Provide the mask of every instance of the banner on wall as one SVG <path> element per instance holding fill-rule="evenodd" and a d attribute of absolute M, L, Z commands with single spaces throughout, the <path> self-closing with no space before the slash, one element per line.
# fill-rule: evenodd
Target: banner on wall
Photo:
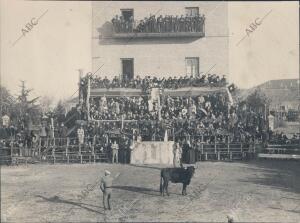
<path fill-rule="evenodd" d="M 134 143 L 131 154 L 131 164 L 167 164 L 172 165 L 173 163 L 173 146 L 174 142 L 173 141 L 163 142 L 153 142 L 147 141 L 149 142 L 134 142 Z"/>

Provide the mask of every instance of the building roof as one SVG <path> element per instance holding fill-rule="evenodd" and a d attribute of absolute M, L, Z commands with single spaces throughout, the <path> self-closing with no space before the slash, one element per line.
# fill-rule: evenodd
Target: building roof
<path fill-rule="evenodd" d="M 292 90 L 300 88 L 299 87 L 299 79 L 280 79 L 276 80 L 270 80 L 258 86 L 258 87 L 266 89 L 288 89 Z"/>
<path fill-rule="evenodd" d="M 258 89 L 262 91 L 271 101 L 271 104 L 280 104 L 284 102 L 285 103 L 299 103 L 299 80 L 297 79 L 280 79 L 278 80 L 270 80 L 264 83 L 252 88 L 244 90 L 240 90 L 238 94 L 239 99 L 240 98 L 245 99 L 256 90 Z"/>

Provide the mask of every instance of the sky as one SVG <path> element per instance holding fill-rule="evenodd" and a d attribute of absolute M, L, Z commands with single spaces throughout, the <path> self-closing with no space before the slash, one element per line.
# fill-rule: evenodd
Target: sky
<path fill-rule="evenodd" d="M 17 94 L 19 90 L 20 80 L 25 80 L 28 87 L 34 89 L 33 96 L 47 96 L 57 100 L 70 98 L 76 91 L 78 87 L 78 69 L 83 69 L 85 73 L 91 70 L 91 36 L 92 14 L 91 2 L 73 1 L 28 1 L 0 0 L 1 38 L 1 84 L 8 88 L 13 95 Z M 241 88 L 250 88 L 271 79 L 299 78 L 299 20 L 298 2 L 228 2 L 229 46 L 229 81 L 234 83 Z M 255 21 L 259 24 L 254 31 L 246 33 L 246 29 Z M 26 23 L 34 23 L 28 32 L 24 32 Z M 24 33 L 22 37 L 22 28 Z"/>

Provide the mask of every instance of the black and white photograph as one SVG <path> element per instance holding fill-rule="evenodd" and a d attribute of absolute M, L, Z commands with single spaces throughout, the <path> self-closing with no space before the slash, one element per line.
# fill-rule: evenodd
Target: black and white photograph
<path fill-rule="evenodd" d="M 300 222 L 300 94 L 299 51 L 299 1 L 50 1 L 0 0 L 0 208 L 1 222 L 9 223 L 124 222 Z"/>

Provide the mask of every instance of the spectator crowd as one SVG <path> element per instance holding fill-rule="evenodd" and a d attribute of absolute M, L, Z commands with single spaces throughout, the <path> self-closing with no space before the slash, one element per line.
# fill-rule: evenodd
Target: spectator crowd
<path fill-rule="evenodd" d="M 230 104 L 228 91 L 218 91 L 192 96 L 181 93 L 176 96 L 171 96 L 167 94 L 152 94 L 152 88 L 169 89 L 176 89 L 185 87 L 226 86 L 226 79 L 215 75 L 204 75 L 200 77 L 159 78 L 147 76 L 143 79 L 138 76 L 134 80 L 120 81 L 117 77 L 112 80 L 90 77 L 92 88 L 114 88 L 123 87 L 144 89 L 139 96 L 108 96 L 104 95 L 89 98 L 89 113 L 78 106 L 77 119 L 90 119 L 72 131 L 62 124 L 54 120 L 43 121 L 39 129 L 31 130 L 19 130 L 9 124 L 9 119 L 3 115 L 3 127 L 0 133 L 6 135 L 1 143 L 7 147 L 12 146 L 22 148 L 36 148 L 40 146 L 46 150 L 50 146 L 61 146 L 66 145 L 68 136 L 70 145 L 81 145 L 83 152 L 92 150 L 96 153 L 110 153 L 112 160 L 127 162 L 130 156 L 130 151 L 133 141 L 157 141 L 172 140 L 176 142 L 179 147 L 200 148 L 201 143 L 214 143 L 241 142 L 246 143 L 259 142 L 273 142 L 281 144 L 297 143 L 300 137 L 295 134 L 291 140 L 282 133 L 273 133 L 268 130 L 264 112 L 256 112 L 242 103 Z M 86 87 L 87 79 L 83 78 L 81 82 L 81 91 L 85 99 L 87 92 Z"/>
<path fill-rule="evenodd" d="M 106 76 L 102 79 L 101 77 L 90 77 L 91 84 L 91 88 L 104 88 L 108 89 L 113 88 L 134 88 L 141 89 L 146 91 L 154 87 L 158 88 L 169 89 L 175 89 L 187 87 L 221 87 L 226 86 L 226 80 L 225 76 L 221 77 L 215 74 L 204 74 L 193 77 L 188 75 L 177 77 L 167 77 L 169 78 L 162 77 L 148 76 L 141 78 L 138 74 L 136 78 L 129 80 L 122 80 L 116 76 L 110 81 Z M 87 83 L 85 81 L 83 84 Z"/>
<path fill-rule="evenodd" d="M 230 106 L 228 102 L 228 95 L 220 92 L 216 92 L 211 94 L 195 96 L 194 97 L 186 96 L 180 96 L 172 97 L 167 95 L 161 97 L 160 104 L 156 101 L 151 100 L 150 96 L 128 97 L 107 97 L 105 96 L 93 98 L 90 105 L 90 118 L 99 124 L 93 127 L 102 129 L 104 132 L 115 131 L 121 128 L 124 133 L 131 135 L 135 134 L 145 141 L 160 141 L 164 140 L 166 130 L 169 140 L 175 140 L 179 137 L 185 138 L 189 137 L 200 138 L 203 136 L 207 142 L 212 142 L 215 140 L 222 142 L 229 139 L 226 137 L 229 136 L 231 141 L 240 141 L 249 142 L 256 139 L 265 140 L 268 138 L 263 134 L 266 130 L 265 123 L 263 115 L 255 112 L 241 110 L 238 106 L 234 107 Z"/>
<path fill-rule="evenodd" d="M 91 99 L 90 106 L 90 118 L 97 120 L 119 120 L 123 119 L 128 120 L 153 120 L 157 119 L 157 109 L 149 109 L 150 102 L 148 103 L 148 96 L 130 97 L 115 97 L 115 98 L 103 96 L 104 97 L 95 98 Z"/>
<path fill-rule="evenodd" d="M 203 15 L 197 15 L 193 16 L 185 15 L 177 16 L 168 15 L 164 16 L 160 15 L 161 16 L 151 15 L 143 19 L 136 21 L 133 18 L 133 16 L 126 18 L 123 16 L 116 15 L 111 21 L 113 25 L 113 28 L 116 33 L 130 33 L 134 32 L 139 33 L 164 33 L 169 32 L 167 33 L 174 32 L 203 32 L 204 28 L 205 16 Z"/>
<path fill-rule="evenodd" d="M 299 144 L 300 142 L 300 134 L 293 134 L 293 136 L 289 138 L 288 139 L 287 135 L 282 132 L 274 132 L 270 130 L 269 135 L 269 139 L 270 143 L 279 145 L 282 144 Z"/>

